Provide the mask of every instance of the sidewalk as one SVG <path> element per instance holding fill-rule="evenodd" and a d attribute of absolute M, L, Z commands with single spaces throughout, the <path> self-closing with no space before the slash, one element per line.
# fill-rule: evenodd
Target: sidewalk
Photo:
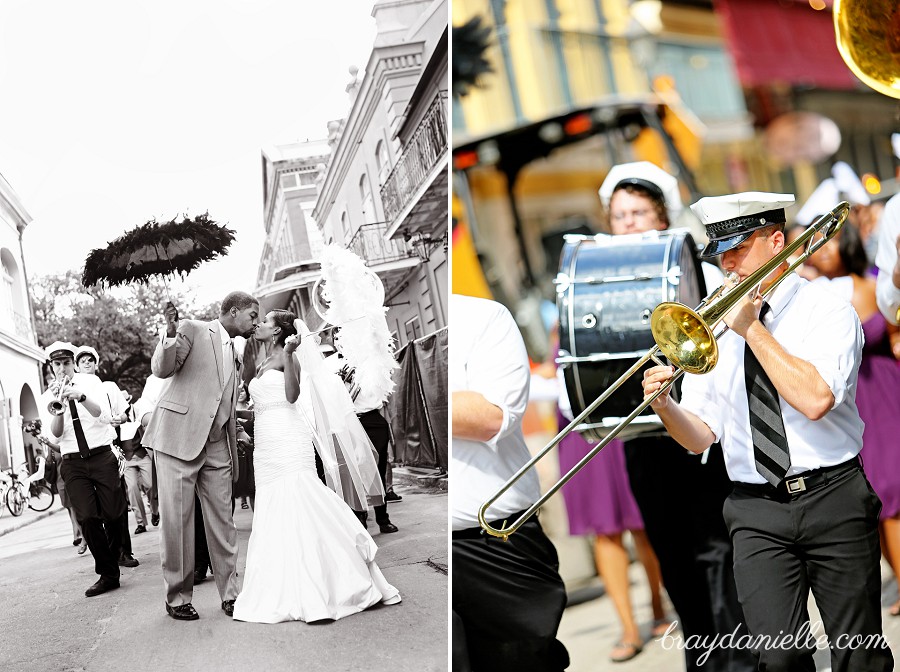
<path fill-rule="evenodd" d="M 42 512 L 36 512 L 27 507 L 21 516 L 15 517 L 11 514 L 5 502 L 0 502 L 2 506 L 2 515 L 0 515 L 0 537 L 42 519 L 60 512 L 66 513 L 60 502 L 58 496 L 54 495 L 54 499 L 53 503 L 49 509 Z"/>

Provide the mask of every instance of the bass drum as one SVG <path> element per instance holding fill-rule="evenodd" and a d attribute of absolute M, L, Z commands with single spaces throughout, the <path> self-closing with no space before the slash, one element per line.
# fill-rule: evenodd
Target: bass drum
<path fill-rule="evenodd" d="M 663 301 L 677 301 L 695 308 L 707 293 L 693 239 L 687 229 L 623 235 L 567 236 L 562 252 L 559 272 L 555 281 L 560 322 L 560 348 L 557 363 L 562 371 L 573 417 L 577 416 L 655 345 L 650 328 L 652 311 Z M 636 373 L 576 428 L 590 441 L 599 441 L 643 401 L 642 376 Z M 662 426 L 652 409 L 648 408 L 618 435 L 624 439 L 638 434 L 662 433 Z M 645 368 L 656 365 L 651 360 Z M 677 385 L 672 395 L 677 398 Z"/>

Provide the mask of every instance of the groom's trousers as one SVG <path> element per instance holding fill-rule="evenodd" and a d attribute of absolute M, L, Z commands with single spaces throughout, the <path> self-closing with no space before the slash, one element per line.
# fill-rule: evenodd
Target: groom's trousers
<path fill-rule="evenodd" d="M 195 559 L 194 516 L 194 490 L 202 503 L 204 525 L 212 569 L 220 597 L 223 601 L 237 599 L 236 569 L 237 551 L 237 534 L 232 515 L 232 466 L 226 436 L 220 440 L 216 441 L 208 440 L 200 454 L 193 460 L 187 461 L 156 451 L 157 461 L 161 540 L 160 549 L 167 604 L 174 607 L 191 602 Z"/>

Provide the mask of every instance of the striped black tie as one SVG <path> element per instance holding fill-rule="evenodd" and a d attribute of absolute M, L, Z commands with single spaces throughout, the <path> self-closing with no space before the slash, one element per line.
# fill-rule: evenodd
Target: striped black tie
<path fill-rule="evenodd" d="M 749 408 L 749 414 L 756 467 L 757 471 L 771 484 L 777 487 L 783 480 L 791 464 L 789 450 L 782 418 L 778 393 L 749 346 L 745 344 L 744 362 L 745 378 Z M 769 304 L 763 303 L 760 320 L 764 318 L 769 309 Z"/>

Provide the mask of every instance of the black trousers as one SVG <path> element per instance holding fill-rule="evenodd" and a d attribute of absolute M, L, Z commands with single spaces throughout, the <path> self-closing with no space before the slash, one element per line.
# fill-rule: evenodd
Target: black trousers
<path fill-rule="evenodd" d="M 130 555 L 134 554 L 130 537 L 130 533 L 128 525 L 127 488 L 125 484 L 124 477 L 120 477 L 121 489 L 126 502 L 125 511 L 118 521 L 120 545 L 121 552 Z M 108 542 L 112 548 L 114 542 L 109 527 L 106 531 Z"/>
<path fill-rule="evenodd" d="M 390 434 L 388 423 L 377 409 L 358 415 L 358 419 L 376 450 L 378 457 L 378 471 L 383 486 L 386 491 L 386 476 L 388 464 L 388 449 Z M 386 504 L 374 507 L 376 522 L 382 524 L 390 522 Z"/>
<path fill-rule="evenodd" d="M 738 630 L 738 636 L 747 634 L 734 580 L 732 544 L 722 514 L 722 507 L 733 487 L 725 469 L 723 452 L 718 444 L 712 446 L 706 465 L 700 456 L 690 454 L 668 436 L 634 438 L 625 442 L 626 465 L 632 490 L 644 521 L 646 534 L 659 560 L 663 583 L 677 613 L 685 642 L 690 636 L 706 637 L 723 636 Z M 697 648 L 685 648 L 686 669 L 690 672 L 748 672 L 757 670 L 753 652 L 739 648 L 715 649 L 701 664 L 698 659 L 708 652 Z"/>
<path fill-rule="evenodd" d="M 203 572 L 211 568 L 211 564 L 205 530 L 201 504 L 199 498 L 195 492 L 194 499 L 194 527 L 195 549 L 195 558 L 194 569 Z"/>
<path fill-rule="evenodd" d="M 736 585 L 752 637 L 777 637 L 780 633 L 797 634 L 808 620 L 807 601 L 811 589 L 825 626 L 812 633 L 814 637 L 828 636 L 833 672 L 865 671 L 878 672 L 893 670 L 893 658 L 885 640 L 876 639 L 882 634 L 880 602 L 880 547 L 878 525 L 881 503 L 860 467 L 839 474 L 819 487 L 793 497 L 765 495 L 737 484 L 725 504 L 724 515 L 734 541 Z M 796 646 L 758 645 L 760 671 L 814 671 L 813 643 L 808 641 Z M 870 638 L 861 645 L 854 637 Z"/>
<path fill-rule="evenodd" d="M 566 669 L 569 663 L 568 653 L 556 635 L 566 603 L 565 587 L 558 572 L 558 557 L 554 546 L 544 533 L 536 518 L 532 518 L 505 542 L 474 529 L 453 533 L 452 544 L 453 580 L 452 584 L 453 672 L 555 672 Z"/>
<path fill-rule="evenodd" d="M 121 517 L 128 513 L 118 474 L 118 461 L 110 449 L 84 459 L 64 459 L 60 467 L 60 472 L 66 484 L 66 491 L 77 521 L 81 525 L 83 536 L 95 560 L 95 572 L 101 576 L 117 580 L 120 574 L 118 559 L 121 546 Z"/>

